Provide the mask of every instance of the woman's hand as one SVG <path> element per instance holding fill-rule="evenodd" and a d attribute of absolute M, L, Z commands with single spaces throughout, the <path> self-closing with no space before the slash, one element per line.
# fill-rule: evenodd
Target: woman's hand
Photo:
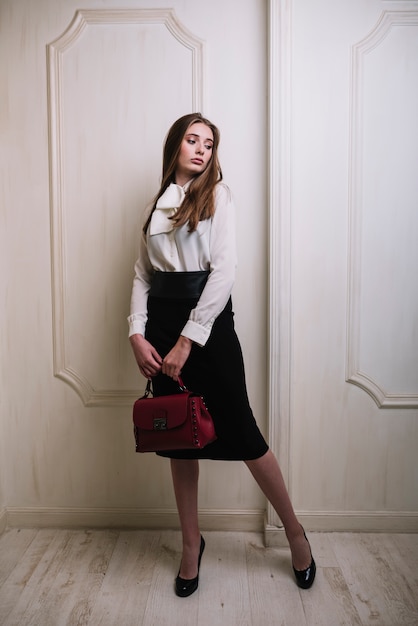
<path fill-rule="evenodd" d="M 162 372 L 177 381 L 182 369 L 190 354 L 192 346 L 192 341 L 188 338 L 184 336 L 180 336 L 176 343 L 169 353 L 165 357 L 162 364 Z"/>
<path fill-rule="evenodd" d="M 152 345 L 140 334 L 135 334 L 130 337 L 130 342 L 133 349 L 136 361 L 143 376 L 148 379 L 158 374 L 161 370 L 163 361 L 161 357 Z"/>

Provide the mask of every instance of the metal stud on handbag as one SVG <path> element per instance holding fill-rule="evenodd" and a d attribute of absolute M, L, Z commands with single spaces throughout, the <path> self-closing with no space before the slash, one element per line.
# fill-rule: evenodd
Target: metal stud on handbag
<path fill-rule="evenodd" d="M 216 435 L 212 419 L 202 397 L 187 389 L 179 376 L 179 393 L 165 396 L 152 397 L 151 380 L 148 381 L 144 395 L 134 403 L 133 412 L 134 432 L 137 452 L 150 452 L 189 449 L 201 449 L 216 439 Z"/>

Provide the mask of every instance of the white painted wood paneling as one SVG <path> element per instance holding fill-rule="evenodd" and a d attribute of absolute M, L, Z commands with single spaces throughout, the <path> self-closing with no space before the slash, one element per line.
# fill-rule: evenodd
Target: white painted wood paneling
<path fill-rule="evenodd" d="M 418 96 L 416 76 L 416 7 L 411 3 L 372 2 L 309 3 L 296 0 L 291 3 L 292 109 L 288 119 L 292 127 L 291 154 L 292 185 L 289 210 L 291 214 L 290 295 L 287 301 L 291 319 L 290 435 L 290 484 L 295 505 L 312 525 L 325 529 L 329 521 L 339 527 L 383 528 L 385 516 L 389 526 L 417 527 L 417 471 L 418 413 L 415 407 L 418 298 L 415 276 L 418 258 L 413 240 L 416 229 L 417 186 L 412 172 L 417 155 L 416 100 Z M 369 395 L 373 388 L 362 389 L 345 381 L 358 374 L 376 381 L 384 393 L 380 400 L 383 411 Z M 345 366 L 348 352 L 351 360 L 347 377 Z"/>
<path fill-rule="evenodd" d="M 160 513 L 162 525 L 175 524 L 175 507 L 168 462 L 153 455 L 136 455 L 129 402 L 142 393 L 143 384 L 129 347 L 126 322 L 142 209 L 158 189 L 164 136 L 174 119 L 196 107 L 213 120 L 221 129 L 221 160 L 226 180 L 235 195 L 238 212 L 240 271 L 234 293 L 237 326 L 242 340 L 254 410 L 262 428 L 266 430 L 265 374 L 266 166 L 265 50 L 266 7 L 257 0 L 244 0 L 239 22 L 235 3 L 172 2 L 170 11 L 157 0 L 105 3 L 95 0 L 82 8 L 73 0 L 6 1 L 0 4 L 0 74 L 5 96 L 1 101 L 2 162 L 1 211 L 2 274 L 1 333 L 1 405 L 1 479 L 4 485 L 4 502 L 13 520 L 78 524 L 82 518 L 94 524 L 103 516 L 109 523 L 152 524 Z M 210 521 L 234 526 L 239 517 L 248 526 L 261 527 L 263 498 L 244 465 L 228 464 L 228 481 L 224 481 L 226 465 L 202 463 L 200 504 Z M 249 282 L 253 287 L 250 308 L 247 297 Z"/>
<path fill-rule="evenodd" d="M 54 369 L 57 376 L 66 381 L 77 391 L 85 404 L 94 406 L 119 405 L 131 406 L 138 395 L 138 373 L 132 368 L 131 347 L 126 341 L 126 322 L 118 304 L 125 298 L 132 279 L 132 264 L 136 254 L 138 234 L 138 206 L 145 207 L 154 194 L 161 166 L 161 123 L 167 127 L 185 111 L 203 109 L 203 42 L 187 31 L 177 19 L 173 10 L 115 10 L 79 10 L 63 35 L 48 45 L 51 191 L 54 337 Z"/>
<path fill-rule="evenodd" d="M 350 277 L 350 312 L 348 340 L 348 380 L 368 391 L 380 407 L 418 407 L 418 288 L 416 278 L 418 263 L 418 179 L 416 175 L 418 162 L 418 82 L 418 11 L 384 11 L 372 32 L 353 47 L 352 87 L 352 127 L 350 233 L 349 263 Z"/>
<path fill-rule="evenodd" d="M 344 0 L 247 0 L 237 3 L 174 0 L 172 14 L 156 0 L 128 0 L 120 7 L 93 0 L 82 11 L 75 0 L 4 1 L 0 4 L 1 148 L 2 183 L 0 187 L 1 262 L 0 369 L 0 501 L 15 524 L 116 524 L 166 527 L 175 523 L 175 508 L 168 463 L 152 455 L 135 455 L 129 401 L 143 388 L 126 337 L 126 321 L 141 209 L 157 189 L 164 136 L 172 120 L 196 105 L 222 129 L 221 162 L 238 207 L 239 272 L 233 294 L 237 327 L 243 346 L 250 398 L 259 424 L 278 453 L 298 512 L 310 528 L 413 530 L 417 524 L 417 471 L 418 415 L 415 407 L 416 383 L 416 180 L 412 175 L 416 154 L 416 2 Z M 202 463 L 200 499 L 203 523 L 210 528 L 260 528 L 264 500 L 243 464 Z M 279 520 L 269 509 L 266 528 L 273 533 Z M 348 383 L 361 373 L 364 388 Z M 380 399 L 370 379 L 384 392 Z"/>

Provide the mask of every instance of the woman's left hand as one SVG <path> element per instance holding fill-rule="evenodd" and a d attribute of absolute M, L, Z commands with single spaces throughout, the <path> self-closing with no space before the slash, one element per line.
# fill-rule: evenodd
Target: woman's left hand
<path fill-rule="evenodd" d="M 184 336 L 180 336 L 173 348 L 170 351 L 163 360 L 162 367 L 162 372 L 177 381 L 178 377 L 181 373 L 181 371 L 190 354 L 192 346 L 192 341 L 188 338 Z"/>

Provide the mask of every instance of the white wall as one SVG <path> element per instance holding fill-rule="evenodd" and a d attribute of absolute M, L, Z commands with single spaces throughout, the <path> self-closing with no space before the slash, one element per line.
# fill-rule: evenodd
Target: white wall
<path fill-rule="evenodd" d="M 283 241 L 291 271 L 284 309 L 291 321 L 288 333 L 290 377 L 289 388 L 282 387 L 291 408 L 285 418 L 289 431 L 289 482 L 296 508 L 303 513 L 308 525 L 324 528 L 417 529 L 418 488 L 417 439 L 418 429 L 418 299 L 417 280 L 418 186 L 416 174 L 418 129 L 417 120 L 418 3 L 408 2 L 312 2 L 297 0 L 285 4 L 291 7 L 291 27 L 284 48 L 291 56 L 291 104 L 286 120 L 290 128 L 288 203 L 281 206 L 290 223 L 290 243 Z"/>
<path fill-rule="evenodd" d="M 170 123 L 195 106 L 217 122 L 222 132 L 221 156 L 225 177 L 236 198 L 238 212 L 240 271 L 234 293 L 238 325 L 246 356 L 250 393 L 262 428 L 266 429 L 265 375 L 265 277 L 266 205 L 266 94 L 265 6 L 248 0 L 237 30 L 235 7 L 221 2 L 174 2 L 176 18 L 185 29 L 173 35 L 157 17 L 149 24 L 139 10 L 160 8 L 160 2 L 89 2 L 89 9 L 99 9 L 93 14 L 85 13 L 63 40 L 61 36 L 71 23 L 79 3 L 47 0 L 35 3 L 23 0 L 1 3 L 1 76 L 7 86 L 2 131 L 6 147 L 1 203 L 4 249 L 8 264 L 1 318 L 5 339 L 1 352 L 6 393 L 0 414 L 7 444 L 2 460 L 6 503 L 10 523 L 128 523 L 140 525 L 177 524 L 168 460 L 134 453 L 131 410 L 133 399 L 141 394 L 143 387 L 127 341 L 127 317 L 139 228 L 139 213 L 158 187 L 163 139 Z M 202 464 L 201 505 L 208 523 L 261 527 L 264 501 L 243 464 L 230 464 L 225 482 L 225 464 Z M 195 74 L 190 47 L 198 49 L 196 38 L 204 42 L 204 66 Z M 47 45 L 58 39 L 50 49 L 49 63 L 46 58 Z M 108 13 L 119 5 L 128 12 Z M 47 87 L 47 66 L 50 70 L 49 97 Z"/>
<path fill-rule="evenodd" d="M 238 208 L 239 273 L 234 293 L 236 320 L 244 351 L 249 391 L 257 419 L 280 458 L 296 508 L 307 528 L 417 530 L 418 383 L 414 367 L 404 371 L 409 387 L 401 390 L 388 357 L 385 385 L 398 399 L 393 407 L 380 408 L 364 388 L 345 381 L 378 365 L 376 345 L 360 342 L 360 362 L 355 361 L 356 332 L 374 316 L 403 330 L 384 339 L 407 347 L 395 355 L 401 368 L 418 353 L 417 338 L 407 324 L 401 327 L 402 301 L 395 298 L 386 318 L 361 296 L 355 279 L 371 267 L 360 264 L 353 229 L 359 216 L 378 217 L 378 208 L 357 182 L 365 172 L 369 181 L 376 155 L 384 168 L 384 152 L 371 139 L 366 152 L 358 132 L 358 78 L 371 58 L 382 68 L 387 57 L 384 46 L 362 56 L 359 45 L 378 24 L 382 10 L 406 11 L 408 26 L 392 25 L 391 57 L 413 51 L 417 3 L 317 0 L 245 1 L 238 4 L 212 0 L 176 0 L 172 5 L 192 47 L 203 41 L 204 66 L 194 79 L 190 51 L 161 27 L 148 25 L 142 35 L 131 15 L 132 30 L 122 30 L 126 12 L 110 17 L 107 40 L 99 25 L 87 24 L 62 47 L 56 44 L 61 83 L 52 75 L 53 92 L 48 98 L 46 47 L 66 30 L 79 6 L 74 0 L 6 0 L 0 4 L 0 72 L 3 91 L 0 119 L 2 184 L 0 188 L 1 266 L 0 365 L 0 510 L 7 508 L 9 524 L 174 526 L 177 521 L 167 460 L 134 453 L 130 403 L 142 388 L 126 337 L 126 317 L 139 218 L 137 213 L 158 184 L 161 145 L 168 126 L 195 99 L 222 130 L 221 158 L 226 181 L 232 188 Z M 210 528 L 262 528 L 265 503 L 244 465 L 203 462 L 200 497 L 203 525 Z M 417 310 L 416 281 L 410 280 L 416 249 L 406 245 L 396 275 L 407 293 L 409 310 Z M 159 92 L 163 72 L 179 77 L 181 89 L 153 99 L 141 91 L 143 76 Z M 410 201 L 395 207 L 401 224 L 416 226 L 416 197 L 412 179 L 407 177 Z M 380 242 L 387 239 L 386 217 L 392 217 L 393 205 L 388 201 L 382 208 L 376 251 L 382 253 Z M 143 50 L 150 51 L 155 40 L 159 74 L 153 83 L 153 64 L 143 63 Z M 122 9 L 159 8 L 160 2 L 125 0 Z M 113 10 L 119 3 L 90 1 L 88 9 Z M 270 58 L 267 47 L 267 9 L 272 15 Z M 418 144 L 417 128 L 411 122 L 409 150 Z M 373 93 L 362 90 L 363 107 L 373 106 Z M 406 73 L 403 87 L 412 99 L 416 93 Z M 280 522 L 270 510 L 269 529 Z M 383 274 L 382 281 L 388 291 L 395 285 Z M 357 49 L 359 56 L 351 73 L 351 55 Z M 174 65 L 161 63 L 166 51 Z M 176 73 L 179 62 L 188 71 Z M 409 406 L 400 401 L 409 392 Z"/>

